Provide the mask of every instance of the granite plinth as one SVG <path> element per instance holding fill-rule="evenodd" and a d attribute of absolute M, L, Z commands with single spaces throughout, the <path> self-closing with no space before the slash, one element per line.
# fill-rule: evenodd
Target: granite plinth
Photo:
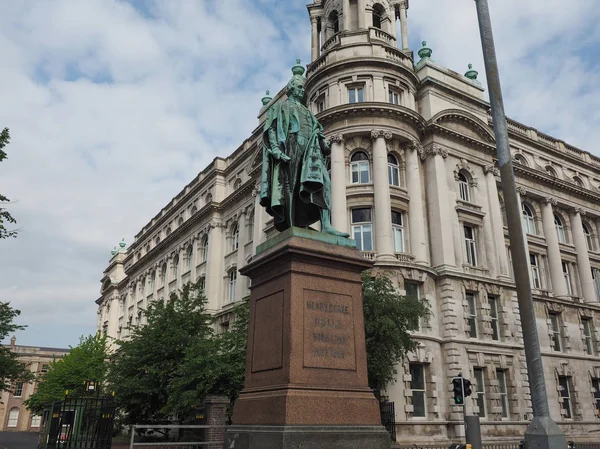
<path fill-rule="evenodd" d="M 363 258 L 355 247 L 338 245 L 326 241 L 332 236 L 301 235 L 308 230 L 292 230 L 264 243 L 256 258 L 239 272 L 252 279 L 248 349 L 245 386 L 234 406 L 233 425 L 227 431 L 227 438 L 236 439 L 235 448 L 390 448 L 389 435 L 381 425 L 379 405 L 368 385 L 363 313 L 361 272 L 372 267 L 372 262 Z M 388 446 L 382 446 L 376 441 L 386 441 Z"/>
<path fill-rule="evenodd" d="M 362 449 L 387 449 L 391 448 L 390 435 L 383 427 L 365 426 L 346 427 L 342 426 L 244 426 L 234 425 L 229 428 L 225 438 L 225 448 L 240 449 Z"/>

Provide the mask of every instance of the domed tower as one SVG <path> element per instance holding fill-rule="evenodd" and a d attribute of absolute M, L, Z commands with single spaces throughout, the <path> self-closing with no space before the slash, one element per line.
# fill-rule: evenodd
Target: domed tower
<path fill-rule="evenodd" d="M 333 182 L 332 201 L 332 220 L 335 227 L 353 234 L 365 256 L 382 263 L 396 263 L 407 258 L 423 264 L 428 263 L 424 245 L 415 244 L 412 253 L 408 254 L 408 242 L 403 230 L 405 216 L 400 211 L 411 209 L 407 217 L 424 217 L 421 203 L 407 201 L 409 195 L 421 198 L 417 150 L 425 122 L 416 110 L 416 93 L 419 80 L 413 67 L 412 52 L 408 51 L 406 16 L 408 1 L 376 0 L 322 0 L 308 6 L 312 27 L 312 61 L 307 70 L 307 104 L 317 115 L 332 140 L 331 173 Z M 352 203 L 360 204 L 367 197 L 372 197 L 372 207 L 352 209 Z M 401 22 L 403 51 L 399 49 L 396 30 L 398 16 Z M 424 223 L 411 223 L 411 228 L 424 229 Z M 403 169 L 406 165 L 415 168 L 417 172 Z M 412 193 L 406 190 L 409 186 L 415 189 Z"/>

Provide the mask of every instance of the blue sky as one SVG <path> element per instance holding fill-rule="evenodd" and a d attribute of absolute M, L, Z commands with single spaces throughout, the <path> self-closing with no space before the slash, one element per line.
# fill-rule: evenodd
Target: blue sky
<path fill-rule="evenodd" d="M 7 147 L 9 159 L 0 164 L 0 191 L 16 202 L 9 207 L 22 230 L 18 239 L 0 242 L 0 299 L 22 310 L 20 321 L 30 327 L 17 334 L 17 343 L 50 346 L 76 345 L 79 335 L 94 332 L 101 275 L 109 259 L 110 249 L 124 237 L 128 243 L 149 219 L 217 155 L 228 155 L 253 131 L 264 90 L 278 91 L 289 78 L 289 70 L 297 57 L 307 63 L 310 49 L 310 28 L 304 0 L 133 0 L 30 0 L 26 2 L 0 0 L 0 87 L 1 95 L 0 126 L 11 129 L 12 143 Z M 600 137 L 600 6 L 596 0 L 490 0 L 508 116 L 598 155 Z M 485 82 L 474 0 L 411 0 L 409 15 L 410 46 L 416 51 L 424 39 L 434 51 L 433 60 L 462 74 L 472 62 Z"/>

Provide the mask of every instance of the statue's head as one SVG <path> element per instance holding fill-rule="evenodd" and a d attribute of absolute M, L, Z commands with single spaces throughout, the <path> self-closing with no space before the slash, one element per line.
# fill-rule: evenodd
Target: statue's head
<path fill-rule="evenodd" d="M 301 102 L 303 101 L 305 94 L 305 88 L 306 78 L 300 75 L 294 75 L 291 80 L 287 83 L 286 93 L 289 98 L 293 98 Z"/>

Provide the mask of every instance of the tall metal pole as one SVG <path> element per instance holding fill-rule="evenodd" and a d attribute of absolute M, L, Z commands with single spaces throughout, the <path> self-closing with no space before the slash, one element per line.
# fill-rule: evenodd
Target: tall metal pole
<path fill-rule="evenodd" d="M 507 123 L 504 108 L 489 9 L 487 0 L 475 0 L 477 11 L 490 99 L 500 175 L 504 197 L 516 288 L 520 312 L 525 352 L 534 417 L 525 434 L 527 449 L 565 449 L 566 441 L 563 433 L 550 416 L 533 301 L 531 291 L 527 256 L 514 174 L 508 139 Z"/>

